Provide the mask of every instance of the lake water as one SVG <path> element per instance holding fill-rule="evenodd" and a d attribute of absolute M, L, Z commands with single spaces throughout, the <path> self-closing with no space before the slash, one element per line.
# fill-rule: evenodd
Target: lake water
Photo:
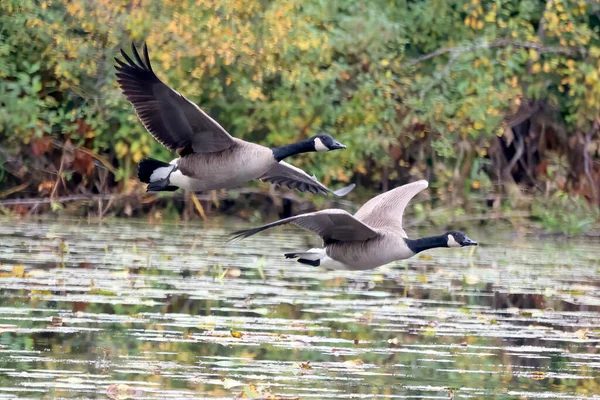
<path fill-rule="evenodd" d="M 249 226 L 224 220 L 184 225 L 150 225 L 132 220 L 92 224 L 81 222 L 28 222 L 0 219 L 0 398 L 194 399 L 205 398 L 349 399 L 354 398 L 417 399 L 600 399 L 600 245 L 597 239 L 557 239 L 520 236 L 515 233 L 465 229 L 469 236 L 483 244 L 478 249 L 435 249 L 412 259 L 362 273 L 328 272 L 287 260 L 281 254 L 318 245 L 318 238 L 296 227 L 277 229 L 228 245 L 226 233 Z"/>

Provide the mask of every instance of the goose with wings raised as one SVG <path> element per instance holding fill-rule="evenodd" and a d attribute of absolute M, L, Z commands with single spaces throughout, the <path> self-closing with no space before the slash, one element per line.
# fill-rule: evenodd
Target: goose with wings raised
<path fill-rule="evenodd" d="M 297 258 L 298 262 L 328 269 L 359 270 L 373 269 L 397 260 L 406 259 L 424 250 L 441 247 L 453 247 L 476 246 L 477 242 L 473 241 L 460 231 L 450 231 L 441 235 L 416 239 L 409 239 L 402 227 L 402 219 L 403 213 L 410 200 L 421 191 L 428 187 L 427 180 L 420 180 L 394 189 L 373 198 L 366 203 L 353 215 L 341 209 L 328 209 L 287 218 L 255 228 L 232 233 L 233 239 L 245 238 L 272 227 L 291 223 L 314 232 L 323 238 L 324 247 L 301 252 L 285 254 L 286 258 Z"/>
<path fill-rule="evenodd" d="M 176 151 L 179 157 L 167 163 L 153 159 L 142 160 L 138 168 L 138 176 L 141 181 L 148 184 L 147 191 L 171 191 L 180 188 L 193 191 L 202 191 L 235 187 L 255 179 L 299 190 L 322 194 L 333 193 L 338 196 L 344 196 L 355 188 L 354 184 L 335 191 L 329 189 L 314 177 L 282 160 L 296 154 L 308 152 L 322 152 L 346 148 L 329 135 L 321 134 L 309 139 L 281 147 L 271 148 L 234 138 L 213 119 L 193 103 L 161 81 L 152 70 L 146 44 L 143 45 L 143 59 L 132 44 L 133 59 L 121 50 L 124 61 L 116 58 L 117 81 L 126 97 L 132 104 L 139 118 L 149 132 L 169 150 Z"/>

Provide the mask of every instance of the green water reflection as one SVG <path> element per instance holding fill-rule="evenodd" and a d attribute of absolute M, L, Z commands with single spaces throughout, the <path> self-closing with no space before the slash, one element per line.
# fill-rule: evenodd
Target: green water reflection
<path fill-rule="evenodd" d="M 226 233 L 240 227 L 221 222 L 206 226 L 152 226 L 128 221 L 93 225 L 81 223 L 44 223 L 1 220 L 0 235 L 0 398 L 234 398 L 245 392 L 246 396 L 311 399 L 374 398 L 448 399 L 452 391 L 455 399 L 577 399 L 600 398 L 600 263 L 600 247 L 595 240 L 554 240 L 469 230 L 470 235 L 484 244 L 475 251 L 439 249 L 419 257 L 368 273 L 327 272 L 284 259 L 280 254 L 317 244 L 314 237 L 297 229 L 275 230 L 239 243 L 226 244 Z"/>

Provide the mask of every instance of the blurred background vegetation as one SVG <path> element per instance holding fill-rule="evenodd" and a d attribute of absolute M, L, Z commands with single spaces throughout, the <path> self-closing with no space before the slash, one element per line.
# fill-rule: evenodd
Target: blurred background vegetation
<path fill-rule="evenodd" d="M 5 213 L 26 214 L 69 209 L 72 200 L 95 199 L 87 208 L 98 214 L 161 216 L 168 209 L 181 216 L 183 202 L 146 193 L 135 177 L 136 164 L 148 155 L 166 161 L 174 158 L 147 133 L 116 85 L 113 59 L 122 47 L 129 51 L 130 43 L 148 42 L 152 63 L 159 77 L 208 112 L 234 136 L 272 147 L 293 142 L 323 131 L 347 145 L 349 150 L 295 157 L 291 162 L 313 173 L 328 186 L 356 182 L 359 188 L 348 197 L 356 202 L 419 177 L 431 181 L 430 202 L 418 204 L 417 211 L 423 215 L 507 215 L 518 210 L 548 229 L 572 233 L 588 230 L 599 218 L 600 166 L 600 2 L 593 0 L 496 0 L 350 1 L 310 0 L 278 2 L 250 0 L 141 1 L 87 0 L 3 0 L 0 4 L 0 210 Z M 266 184 L 255 182 L 252 190 L 273 195 Z M 323 202 L 322 196 L 300 196 L 302 201 Z M 218 195 L 241 198 L 239 190 Z M 434 207 L 447 213 L 425 212 Z M 212 201 L 223 209 L 227 203 Z"/>

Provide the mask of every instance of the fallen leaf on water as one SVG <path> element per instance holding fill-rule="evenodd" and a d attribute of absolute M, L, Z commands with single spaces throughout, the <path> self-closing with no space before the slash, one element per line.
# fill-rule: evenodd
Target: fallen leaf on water
<path fill-rule="evenodd" d="M 306 361 L 308 362 L 302 363 L 303 362 L 297 363 L 301 369 L 308 370 L 312 370 L 312 367 L 310 365 L 310 361 Z"/>
<path fill-rule="evenodd" d="M 228 389 L 239 386 L 243 386 L 243 383 L 239 381 L 234 380 L 229 378 L 223 378 L 221 380 L 223 384 L 224 389 Z"/>
<path fill-rule="evenodd" d="M 203 322 L 198 324 L 198 328 L 204 330 L 210 331 L 214 331 L 216 322 L 214 317 L 210 316 L 205 318 Z"/>
<path fill-rule="evenodd" d="M 241 270 L 238 268 L 232 268 L 228 269 L 226 274 L 227 278 L 233 278 L 231 279 L 239 278 L 241 275 Z"/>
<path fill-rule="evenodd" d="M 24 265 L 15 265 L 14 267 L 13 265 L 12 272 L 13 276 L 18 277 L 23 277 L 24 275 L 25 268 Z"/>
<path fill-rule="evenodd" d="M 0 333 L 6 332 L 13 331 L 19 328 L 17 325 L 0 325 Z"/>
<path fill-rule="evenodd" d="M 541 371 L 533 371 L 531 375 L 532 379 L 537 380 L 543 380 L 545 379 L 547 375 L 545 372 Z"/>
<path fill-rule="evenodd" d="M 368 311 L 361 315 L 356 318 L 356 322 L 360 324 L 369 324 L 371 323 L 373 319 L 372 312 Z"/>
<path fill-rule="evenodd" d="M 244 336 L 244 334 L 238 331 L 235 331 L 231 330 L 230 333 L 232 337 L 236 338 L 240 338 Z"/>
<path fill-rule="evenodd" d="M 364 363 L 363 362 L 363 361 L 359 359 L 355 359 L 353 360 L 349 360 L 344 362 L 343 364 L 345 367 L 352 368 L 362 367 Z"/>
<path fill-rule="evenodd" d="M 123 400 L 143 395 L 143 391 L 139 389 L 134 388 L 125 384 L 112 384 L 107 389 L 107 396 L 114 400 Z"/>
<path fill-rule="evenodd" d="M 295 375 L 304 375 L 307 373 L 304 371 L 309 371 L 313 369 L 310 365 L 310 361 L 306 361 L 308 362 L 296 362 L 293 364 L 292 373 Z"/>
<path fill-rule="evenodd" d="M 52 316 L 51 324 L 47 326 L 50 327 L 59 327 L 63 326 L 63 321 L 61 317 L 59 316 Z"/>
<path fill-rule="evenodd" d="M 589 329 L 580 329 L 575 332 L 575 336 L 579 339 L 582 340 L 586 340 L 588 339 L 587 335 L 589 331 Z"/>
<path fill-rule="evenodd" d="M 268 393 L 265 393 L 265 390 L 259 390 L 256 385 L 252 384 L 244 387 L 243 391 L 235 398 L 261 399 L 264 398 L 268 398 Z"/>
<path fill-rule="evenodd" d="M 474 285 L 478 283 L 479 283 L 480 280 L 478 276 L 471 274 L 469 274 L 464 276 L 465 283 L 469 285 Z"/>

